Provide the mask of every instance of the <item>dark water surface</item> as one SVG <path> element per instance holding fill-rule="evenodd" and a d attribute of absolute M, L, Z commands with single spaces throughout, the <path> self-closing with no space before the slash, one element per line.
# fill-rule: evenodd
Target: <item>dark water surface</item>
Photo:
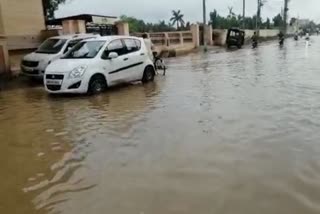
<path fill-rule="evenodd" d="M 33 214 L 37 213 L 64 214 L 232 214 L 320 214 L 320 38 L 313 37 L 310 46 L 306 46 L 304 41 L 288 41 L 281 50 L 276 43 L 267 43 L 255 50 L 247 49 L 236 51 L 212 51 L 207 54 L 196 54 L 169 60 L 170 68 L 166 77 L 159 76 L 154 83 L 146 85 L 137 84 L 113 89 L 100 96 L 92 97 L 48 97 L 40 86 L 16 88 L 0 92 L 0 214 Z"/>

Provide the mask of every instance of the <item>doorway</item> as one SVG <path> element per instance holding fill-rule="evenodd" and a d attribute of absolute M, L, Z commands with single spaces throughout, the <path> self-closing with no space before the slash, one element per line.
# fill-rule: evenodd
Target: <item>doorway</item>
<path fill-rule="evenodd" d="M 5 72 L 6 70 L 5 62 L 5 58 L 3 46 L 0 46 L 0 74 Z"/>

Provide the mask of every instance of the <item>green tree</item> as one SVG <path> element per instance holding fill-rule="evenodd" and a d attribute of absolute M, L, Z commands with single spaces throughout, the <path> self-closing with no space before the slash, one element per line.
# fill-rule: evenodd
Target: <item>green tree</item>
<path fill-rule="evenodd" d="M 235 15 L 235 13 L 233 11 L 233 7 L 228 7 L 229 13 L 228 18 L 230 19 L 234 17 Z"/>
<path fill-rule="evenodd" d="M 226 18 L 219 15 L 216 10 L 210 13 L 210 19 L 209 23 L 211 24 L 214 29 L 227 29 L 233 27 L 239 27 L 241 22 L 241 15 L 237 16 L 231 11 L 234 9 L 230 8 L 229 9 L 229 14 Z"/>
<path fill-rule="evenodd" d="M 127 22 L 129 25 L 130 32 L 146 32 L 147 30 L 147 26 L 143 20 L 136 19 L 135 17 L 130 17 L 123 15 L 121 17 L 120 15 L 120 20 L 123 21 Z"/>
<path fill-rule="evenodd" d="M 183 27 L 185 23 L 183 19 L 184 15 L 180 13 L 182 12 L 179 10 L 177 11 L 173 10 L 172 13 L 172 18 L 170 20 L 174 26 L 175 24 L 177 25 L 177 29 L 179 29 L 179 27 Z"/>
<path fill-rule="evenodd" d="M 121 17 L 120 15 L 120 20 L 123 21 L 127 22 L 129 24 L 129 28 L 131 33 L 142 32 L 160 32 L 171 31 L 176 30 L 169 24 L 165 24 L 167 23 L 163 20 L 159 21 L 159 23 L 146 23 L 142 20 L 138 19 L 134 17 L 130 17 L 123 15 Z"/>
<path fill-rule="evenodd" d="M 54 14 L 57 9 L 58 9 L 59 5 L 66 2 L 68 0 L 42 0 L 44 13 L 46 17 L 46 19 L 52 19 L 54 18 Z"/>
<path fill-rule="evenodd" d="M 277 27 L 281 27 L 283 24 L 283 19 L 281 15 L 282 14 L 279 14 L 273 18 L 274 26 Z"/>
<path fill-rule="evenodd" d="M 297 18 L 292 17 L 290 20 L 290 26 L 294 25 L 296 23 L 297 19 Z"/>
<path fill-rule="evenodd" d="M 213 29 L 219 28 L 218 27 L 218 20 L 219 22 L 218 17 L 219 19 L 218 15 L 219 16 L 216 9 L 214 9 L 214 11 L 210 13 L 210 24 L 211 24 Z"/>
<path fill-rule="evenodd" d="M 263 23 L 263 27 L 267 29 L 271 29 L 271 22 L 269 18 L 267 18 L 266 22 Z"/>
<path fill-rule="evenodd" d="M 187 29 L 185 30 L 190 30 L 191 26 L 191 23 L 189 22 L 187 22 L 185 28 Z"/>

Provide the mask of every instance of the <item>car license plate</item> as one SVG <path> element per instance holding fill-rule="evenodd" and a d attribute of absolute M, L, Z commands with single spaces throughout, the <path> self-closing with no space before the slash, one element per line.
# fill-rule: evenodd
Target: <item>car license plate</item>
<path fill-rule="evenodd" d="M 23 70 L 27 72 L 33 72 L 33 69 L 32 68 L 24 67 Z"/>
<path fill-rule="evenodd" d="M 34 72 L 34 69 L 26 67 L 22 67 L 22 71 L 26 73 L 30 73 Z"/>
<path fill-rule="evenodd" d="M 46 80 L 46 84 L 49 85 L 61 85 L 62 84 L 62 80 Z"/>

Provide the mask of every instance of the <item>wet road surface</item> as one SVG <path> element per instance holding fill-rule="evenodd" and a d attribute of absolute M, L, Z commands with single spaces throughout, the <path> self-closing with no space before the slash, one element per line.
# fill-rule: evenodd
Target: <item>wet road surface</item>
<path fill-rule="evenodd" d="M 320 213 L 320 65 L 320 38 L 313 37 L 310 46 L 306 46 L 304 41 L 287 41 L 282 49 L 274 42 L 264 44 L 255 50 L 247 48 L 237 51 L 213 50 L 206 54 L 201 53 L 168 60 L 170 68 L 166 77 L 159 76 L 155 82 L 147 85 L 137 84 L 113 89 L 100 96 L 92 97 L 48 97 L 40 86 L 32 87 L 14 88 L 0 92 L 0 213 L 21 214 L 49 213 L 54 214 L 97 214 L 103 213 L 126 214 L 213 214 L 302 214 Z"/>

